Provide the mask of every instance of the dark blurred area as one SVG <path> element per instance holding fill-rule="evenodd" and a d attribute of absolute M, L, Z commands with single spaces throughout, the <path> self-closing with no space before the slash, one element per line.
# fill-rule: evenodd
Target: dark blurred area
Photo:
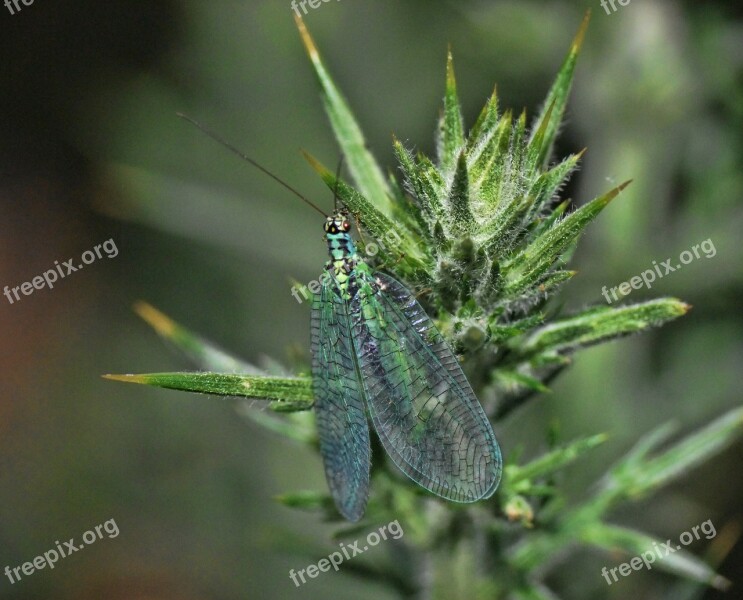
<path fill-rule="evenodd" d="M 381 588 L 335 572 L 295 591 L 287 572 L 328 553 L 333 527 L 274 503 L 273 496 L 287 491 L 325 488 L 320 460 L 242 420 L 227 401 L 105 382 L 100 374 L 188 369 L 131 311 L 132 303 L 141 298 L 251 362 L 266 355 L 284 361 L 292 344 L 308 348 L 308 310 L 289 295 L 290 279 L 313 280 L 325 261 L 321 225 L 305 207 L 174 116 L 181 109 L 205 121 L 320 203 L 332 200 L 298 153 L 300 146 L 333 164 L 338 152 L 287 2 L 249 2 L 37 0 L 14 14 L 0 4 L 0 192 L 4 206 L 0 229 L 0 286 L 18 286 L 111 238 L 118 252 L 12 303 L 1 296 L 0 461 L 0 569 L 17 566 L 113 517 L 121 532 L 13 584 L 0 573 L 0 598 L 216 599 L 310 597 L 389 598 Z M 499 425 L 505 449 L 522 443 L 528 455 L 544 449 L 546 425 L 559 420 L 564 439 L 606 430 L 612 441 L 569 472 L 564 484 L 578 496 L 642 435 L 665 421 L 676 421 L 680 434 L 700 427 L 740 402 L 743 274 L 740 246 L 743 204 L 743 9 L 734 3 L 636 0 L 608 15 L 597 1 L 448 2 L 325 2 L 304 17 L 383 166 L 394 168 L 390 133 L 424 152 L 433 153 L 433 130 L 443 90 L 445 49 L 451 44 L 468 125 L 497 82 L 502 106 L 537 112 L 587 7 L 594 11 L 557 157 L 589 147 L 581 169 L 564 193 L 579 205 L 628 177 L 635 182 L 589 231 L 574 257 L 580 275 L 565 290 L 566 309 L 603 302 L 601 292 L 705 240 L 713 240 L 717 255 L 699 259 L 627 300 L 673 295 L 695 306 L 689 315 L 658 331 L 584 352 L 547 396 Z M 692 547 L 736 584 L 727 595 L 692 588 L 658 571 L 640 573 L 608 589 L 599 570 L 620 560 L 580 550 L 549 583 L 565 598 L 740 598 L 743 581 L 743 482 L 739 476 L 743 447 L 739 444 L 660 493 L 623 509 L 614 520 L 666 539 L 711 518 L 720 534 L 710 543 Z"/>

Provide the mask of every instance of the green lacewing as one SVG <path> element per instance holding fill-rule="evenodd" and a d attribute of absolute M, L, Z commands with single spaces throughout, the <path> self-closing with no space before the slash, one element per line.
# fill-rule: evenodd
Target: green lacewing
<path fill-rule="evenodd" d="M 356 522 L 364 515 L 370 489 L 370 421 L 387 454 L 402 472 L 426 490 L 450 501 L 469 503 L 491 497 L 498 485 L 502 474 L 502 457 L 492 427 L 453 352 L 409 289 L 388 274 L 374 270 L 359 256 L 352 237 L 349 211 L 342 207 L 329 215 L 262 166 L 194 120 L 179 114 L 223 145 L 280 183 L 325 217 L 324 230 L 330 258 L 325 266 L 326 276 L 320 278 L 321 288 L 312 301 L 311 332 L 312 373 L 317 428 L 327 481 L 337 509 L 346 519 Z"/>

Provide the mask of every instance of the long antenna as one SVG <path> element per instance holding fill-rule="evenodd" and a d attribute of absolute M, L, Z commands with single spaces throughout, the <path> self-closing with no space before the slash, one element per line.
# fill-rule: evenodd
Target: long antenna
<path fill-rule="evenodd" d="M 218 135 L 202 124 L 183 113 L 177 112 L 177 116 L 189 122 L 214 140 L 273 179 L 302 200 L 319 213 L 326 217 L 327 216 L 319 207 L 277 176 Z"/>

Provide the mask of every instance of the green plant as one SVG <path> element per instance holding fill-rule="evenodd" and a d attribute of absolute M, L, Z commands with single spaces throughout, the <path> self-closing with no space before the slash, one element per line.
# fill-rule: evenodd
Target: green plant
<path fill-rule="evenodd" d="M 448 57 L 444 106 L 438 130 L 436 160 L 412 152 L 399 141 L 393 141 L 403 177 L 386 176 L 366 147 L 362 132 L 300 19 L 298 25 L 322 89 L 325 108 L 356 187 L 347 184 L 309 155 L 309 162 L 359 220 L 365 232 L 379 240 L 394 228 L 400 238 L 381 247 L 377 259 L 416 292 L 454 348 L 464 356 L 464 368 L 491 418 L 497 422 L 542 391 L 570 363 L 570 355 L 578 349 L 657 326 L 684 314 L 689 306 L 671 297 L 628 306 L 597 306 L 566 316 L 550 301 L 574 273 L 565 267 L 582 231 L 622 191 L 626 183 L 574 210 L 558 197 L 561 187 L 578 165 L 582 152 L 551 164 L 552 147 L 563 117 L 581 44 L 589 20 L 585 19 L 538 117 L 529 128 L 525 114 L 501 113 L 494 93 L 467 136 L 458 100 L 452 58 Z M 649 434 L 611 468 L 589 495 L 571 502 L 560 486 L 559 472 L 606 439 L 602 434 L 563 444 L 552 443 L 544 455 L 525 463 L 507 449 L 503 482 L 493 500 L 469 507 L 442 503 L 387 468 L 381 455 L 373 461 L 372 496 L 362 524 L 339 529 L 339 536 L 397 519 L 405 526 L 404 559 L 380 571 L 363 564 L 349 563 L 344 569 L 384 581 L 404 595 L 420 594 L 423 598 L 554 598 L 542 581 L 553 556 L 577 543 L 636 555 L 657 540 L 646 534 L 613 525 L 606 520 L 610 510 L 621 503 L 643 497 L 730 444 L 743 429 L 743 411 L 734 411 L 662 451 L 656 450 L 671 434 L 667 426 Z M 264 400 L 272 411 L 243 410 L 252 421 L 317 450 L 312 417 L 312 388 L 309 376 L 273 376 L 222 351 L 143 303 L 137 312 L 207 372 L 107 376 L 113 379 L 187 391 Z M 679 551 L 656 566 L 698 582 L 723 587 L 726 582 L 701 560 Z M 303 491 L 280 496 L 279 501 L 290 507 L 315 511 L 331 521 L 339 519 L 327 492 Z"/>

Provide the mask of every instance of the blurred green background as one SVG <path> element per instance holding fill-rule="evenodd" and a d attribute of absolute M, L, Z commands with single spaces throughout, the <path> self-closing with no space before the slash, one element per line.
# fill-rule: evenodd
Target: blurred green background
<path fill-rule="evenodd" d="M 2 368 L 0 404 L 0 568 L 14 567 L 111 518 L 122 532 L 12 585 L 0 574 L 0 598 L 117 599 L 347 598 L 386 598 L 383 588 L 341 572 L 328 574 L 296 590 L 287 575 L 333 551 L 332 527 L 274 503 L 272 496 L 296 489 L 325 489 L 320 459 L 240 418 L 229 401 L 117 384 L 99 379 L 101 373 L 179 370 L 187 367 L 130 310 L 142 298 L 248 360 L 285 359 L 291 346 L 308 351 L 309 310 L 290 296 L 290 278 L 304 283 L 317 277 L 326 256 L 318 217 L 272 182 L 175 117 L 179 109 L 208 123 L 325 207 L 331 197 L 297 151 L 304 147 L 331 165 L 339 156 L 287 1 L 37 1 L 13 16 L 0 4 L 0 193 L 2 197 L 0 285 L 13 287 L 113 237 L 119 253 L 11 305 L 0 297 Z M 658 331 L 583 352 L 549 394 L 511 417 L 496 430 L 506 453 L 520 443 L 528 456 L 544 448 L 546 427 L 557 421 L 564 439 L 606 430 L 612 440 L 568 471 L 564 484 L 577 498 L 638 436 L 671 419 L 684 433 L 740 403 L 743 272 L 740 245 L 743 217 L 743 10 L 729 2 L 635 1 L 608 15 L 597 1 L 452 2 L 342 0 L 311 9 L 305 20 L 382 164 L 394 168 L 390 134 L 429 154 L 442 93 L 446 47 L 452 45 L 466 121 L 470 126 L 496 81 L 503 106 L 536 113 L 586 8 L 594 10 L 557 156 L 589 147 L 582 166 L 564 193 L 581 203 L 631 177 L 635 183 L 598 219 L 580 245 L 574 263 L 580 273 L 563 293 L 567 309 L 602 302 L 601 287 L 615 285 L 709 238 L 718 252 L 631 294 L 629 301 L 672 294 L 694 305 L 692 313 Z M 743 583 L 741 444 L 661 493 L 627 507 L 613 518 L 666 539 L 711 518 L 719 533 L 713 542 L 693 545 L 735 583 Z M 566 598 L 675 598 L 680 582 L 656 571 L 640 572 L 609 589 L 599 572 L 625 559 L 578 550 L 549 581 Z M 382 546 L 358 561 L 390 560 Z M 742 598 L 739 584 L 725 597 Z"/>

